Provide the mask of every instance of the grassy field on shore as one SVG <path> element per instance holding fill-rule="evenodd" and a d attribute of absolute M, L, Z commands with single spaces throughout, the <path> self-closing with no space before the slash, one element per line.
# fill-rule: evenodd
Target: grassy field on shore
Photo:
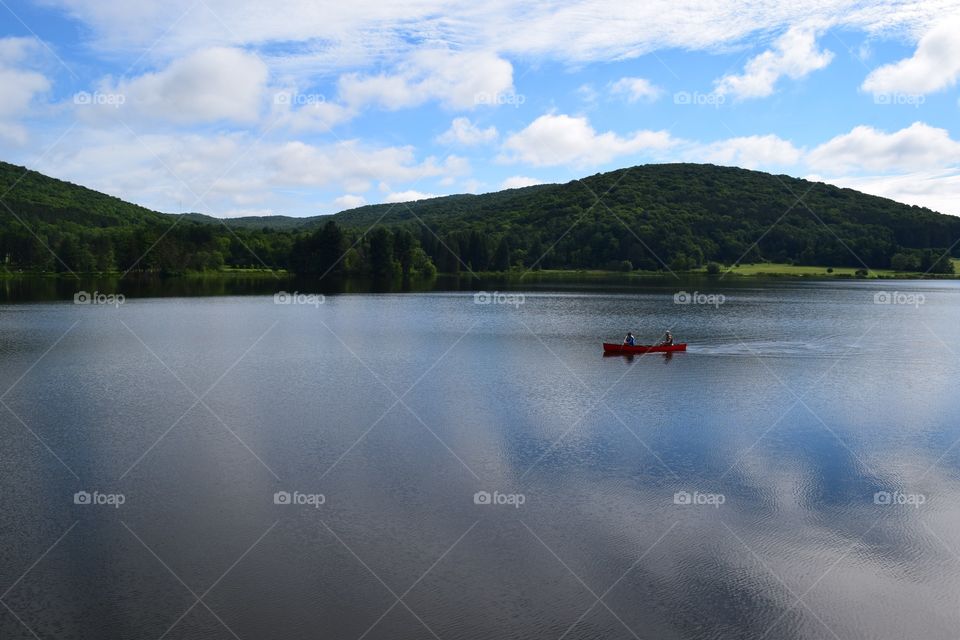
<path fill-rule="evenodd" d="M 795 265 L 783 263 L 755 263 L 738 265 L 733 267 L 721 266 L 720 273 L 710 277 L 795 277 L 818 278 L 855 278 L 858 268 L 854 267 L 836 267 Z M 596 278 L 616 276 L 641 278 L 670 277 L 672 273 L 665 271 L 633 271 L 629 272 L 594 270 L 540 270 L 523 274 L 522 279 L 537 278 Z M 907 279 L 923 277 L 923 273 L 899 272 L 888 269 L 870 269 L 867 278 L 903 278 Z M 706 267 L 690 271 L 678 272 L 679 275 L 707 275 Z M 960 260 L 954 259 L 955 270 L 960 274 Z"/>
<path fill-rule="evenodd" d="M 773 276 L 826 277 L 856 277 L 857 267 L 836 267 L 796 265 L 779 263 L 757 263 L 755 264 L 743 264 L 732 267 L 721 267 L 721 274 L 741 276 L 760 276 L 764 275 Z M 868 277 L 896 277 L 898 273 L 888 269 L 870 269 Z M 906 277 L 912 274 L 899 274 Z"/>
<path fill-rule="evenodd" d="M 857 267 L 834 267 L 829 273 L 826 266 L 808 266 L 773 263 L 757 263 L 755 264 L 742 264 L 732 268 L 726 267 L 721 267 L 721 275 L 729 271 L 728 275 L 747 276 L 788 276 L 811 277 L 856 277 Z M 926 274 L 918 272 L 900 272 L 889 269 L 870 269 L 868 278 L 915 278 L 922 277 Z M 953 259 L 955 275 L 951 277 L 960 277 L 960 259 Z M 952 276 L 933 276 L 932 277 L 948 277 Z"/>

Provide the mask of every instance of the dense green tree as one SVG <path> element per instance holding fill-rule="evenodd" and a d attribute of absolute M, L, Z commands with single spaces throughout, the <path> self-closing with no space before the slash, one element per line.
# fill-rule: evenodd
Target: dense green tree
<path fill-rule="evenodd" d="M 407 230 L 401 228 L 394 233 L 393 240 L 393 247 L 394 259 L 400 264 L 401 273 L 403 278 L 409 278 L 413 264 L 414 255 L 414 251 L 416 247 L 416 241 L 413 235 Z"/>
<path fill-rule="evenodd" d="M 894 255 L 891 259 L 890 264 L 891 268 L 897 271 L 912 272 L 920 270 L 921 262 L 920 257 L 911 253 L 900 252 Z"/>
<path fill-rule="evenodd" d="M 331 220 L 318 230 L 299 239 L 292 244 L 289 262 L 291 268 L 298 273 L 323 278 L 328 277 L 332 279 L 341 276 L 344 270 L 343 260 L 345 247 L 345 237 L 338 224 Z"/>
<path fill-rule="evenodd" d="M 509 238 L 504 234 L 499 240 L 493 261 L 492 268 L 497 271 L 505 271 L 509 269 L 511 265 L 511 252 Z"/>
<path fill-rule="evenodd" d="M 369 262 L 371 274 L 376 278 L 386 279 L 392 277 L 396 272 L 398 266 L 393 254 L 393 235 L 386 229 L 381 226 L 371 231 L 368 237 L 369 241 Z"/>

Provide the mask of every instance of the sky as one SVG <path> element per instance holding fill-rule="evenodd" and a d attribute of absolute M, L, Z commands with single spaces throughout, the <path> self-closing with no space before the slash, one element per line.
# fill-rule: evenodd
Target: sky
<path fill-rule="evenodd" d="M 706 162 L 816 179 L 960 216 L 960 0 L 809 0 L 732 2 L 719 0 L 543 0 L 532 2 L 453 0 L 272 0 L 173 0 L 127 3 L 116 0 L 0 0 L 0 158 L 164 212 L 195 211 L 217 216 L 326 214 L 357 206 L 459 193 L 480 193 L 547 182 L 563 182 L 604 171 L 645 163 Z"/>

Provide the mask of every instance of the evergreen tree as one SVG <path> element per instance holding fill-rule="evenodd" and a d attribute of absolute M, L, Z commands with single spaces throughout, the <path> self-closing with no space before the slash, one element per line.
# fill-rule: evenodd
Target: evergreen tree
<path fill-rule="evenodd" d="M 505 271 L 509 269 L 511 265 L 510 258 L 511 251 L 509 241 L 507 236 L 502 236 L 497 247 L 493 263 L 493 269 L 497 271 Z"/>

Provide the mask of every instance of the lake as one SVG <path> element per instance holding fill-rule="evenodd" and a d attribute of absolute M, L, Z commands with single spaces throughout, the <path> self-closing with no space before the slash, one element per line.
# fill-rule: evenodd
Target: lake
<path fill-rule="evenodd" d="M 334 638 L 358 639 L 605 638 L 955 638 L 960 619 L 960 394 L 960 285 L 956 282 L 751 280 L 660 282 L 628 287 L 550 287 L 482 294 L 446 291 L 399 294 L 271 295 L 95 298 L 90 305 L 9 293 L 0 307 L 0 638 L 111 638 Z M 642 344 L 657 340 L 669 327 L 687 353 L 603 358 L 600 341 L 618 341 L 631 329 Z"/>

